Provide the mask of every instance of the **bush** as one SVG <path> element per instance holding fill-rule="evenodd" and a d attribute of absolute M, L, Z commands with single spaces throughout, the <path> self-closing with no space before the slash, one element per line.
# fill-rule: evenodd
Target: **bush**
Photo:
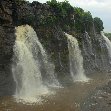
<path fill-rule="evenodd" d="M 68 30 L 64 28 L 69 27 L 67 28 L 71 29 L 77 32 L 77 33 L 81 33 L 82 31 L 82 33 L 86 31 L 89 32 L 91 31 L 91 27 L 93 26 L 93 18 L 90 12 L 88 12 L 90 11 L 86 12 L 81 8 L 76 7 L 72 7 L 68 1 L 66 0 L 62 2 L 59 2 L 55 0 L 50 0 L 52 1 L 47 1 L 47 3 L 53 11 L 53 15 L 54 13 L 53 17 L 48 18 L 51 19 L 52 22 L 60 25 L 63 29 L 64 30 Z M 101 32 L 104 28 L 103 27 L 103 23 L 101 19 L 96 17 L 95 19 L 94 17 L 94 22 L 96 31 L 100 33 L 100 30 Z"/>
<path fill-rule="evenodd" d="M 106 35 L 110 41 L 111 39 L 111 33 L 105 33 L 105 37 Z"/>
<path fill-rule="evenodd" d="M 97 17 L 95 17 L 94 20 L 95 29 L 99 34 L 102 30 L 103 32 L 104 26 L 103 28 L 103 23 L 101 19 Z"/>

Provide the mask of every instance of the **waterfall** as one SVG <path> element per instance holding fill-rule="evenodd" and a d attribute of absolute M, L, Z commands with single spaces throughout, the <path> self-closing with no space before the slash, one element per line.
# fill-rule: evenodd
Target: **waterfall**
<path fill-rule="evenodd" d="M 101 31 L 101 34 L 106 42 L 106 45 L 108 50 L 110 61 L 110 65 L 111 63 L 111 42 L 108 38 L 108 37 L 105 36 L 103 31 L 102 33 Z"/>
<path fill-rule="evenodd" d="M 88 79 L 85 75 L 84 73 L 83 62 L 83 58 L 81 54 L 81 50 L 79 49 L 79 45 L 77 40 L 75 40 L 77 39 L 73 37 L 73 36 L 66 33 L 65 34 L 66 36 L 68 41 L 68 45 L 69 55 L 70 69 L 70 73 L 73 79 L 73 81 L 85 81 L 83 82 L 88 81 Z"/>
<path fill-rule="evenodd" d="M 54 86 L 60 85 L 56 79 L 54 72 L 54 65 L 48 61 L 48 58 L 46 53 L 42 45 L 39 41 L 35 31 L 34 32 L 33 28 L 28 25 L 23 25 L 25 26 L 18 26 L 16 29 L 16 39 L 15 44 L 13 49 L 14 51 L 13 63 L 12 68 L 14 79 L 16 83 L 16 92 L 15 96 L 18 100 L 22 100 L 26 102 L 37 102 L 37 100 L 39 100 L 41 95 L 49 94 L 50 92 L 47 87 L 47 86 L 51 84 Z M 44 75 L 44 79 L 43 77 Z"/>

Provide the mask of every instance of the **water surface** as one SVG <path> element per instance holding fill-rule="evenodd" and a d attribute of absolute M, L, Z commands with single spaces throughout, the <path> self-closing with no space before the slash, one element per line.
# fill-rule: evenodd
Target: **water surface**
<path fill-rule="evenodd" d="M 0 97 L 0 111 L 83 111 L 81 110 L 80 109 L 80 103 L 84 101 L 85 98 L 94 90 L 96 90 L 96 88 L 103 85 L 107 83 L 107 82 L 110 78 L 109 74 L 103 74 L 99 73 L 101 74 L 96 74 L 89 77 L 93 79 L 86 83 L 83 83 L 77 82 L 72 85 L 68 85 L 67 87 L 63 88 L 55 88 L 50 90 L 57 93 L 50 95 L 46 97 L 41 97 L 43 101 L 40 103 L 29 104 L 17 103 L 14 97 Z"/>

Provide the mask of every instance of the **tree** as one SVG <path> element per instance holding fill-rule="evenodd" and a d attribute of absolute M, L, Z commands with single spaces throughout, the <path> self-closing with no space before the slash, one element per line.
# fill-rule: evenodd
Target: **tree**
<path fill-rule="evenodd" d="M 94 24 L 96 32 L 99 33 L 102 31 L 103 31 L 104 27 L 103 26 L 103 22 L 100 18 L 96 17 L 94 19 Z"/>
<path fill-rule="evenodd" d="M 109 38 L 107 39 L 110 39 L 111 41 L 111 33 L 105 33 L 105 36 Z"/>
<path fill-rule="evenodd" d="M 55 0 L 50 0 L 52 1 L 47 1 L 48 6 L 49 5 L 53 12 L 52 12 L 53 14 L 52 15 L 54 16 L 50 17 L 49 17 L 54 24 L 54 21 L 57 25 L 58 24 L 64 29 L 68 28 L 69 29 L 73 30 L 78 33 L 85 32 L 85 31 L 90 32 L 92 28 L 93 24 L 93 18 L 90 12 L 88 11 L 89 12 L 85 12 L 82 8 L 76 7 L 72 7 L 70 3 L 66 0 L 62 2 L 59 2 Z M 100 30 L 101 32 L 104 28 L 103 27 L 103 23 L 101 19 L 96 17 L 95 19 L 94 17 L 94 22 L 96 31 L 100 33 Z"/>
<path fill-rule="evenodd" d="M 88 10 L 88 12 L 84 12 L 83 15 L 82 19 L 83 25 L 83 29 L 84 27 L 85 31 L 88 31 L 86 32 L 90 31 L 90 27 L 92 26 L 93 19 L 91 14 Z"/>

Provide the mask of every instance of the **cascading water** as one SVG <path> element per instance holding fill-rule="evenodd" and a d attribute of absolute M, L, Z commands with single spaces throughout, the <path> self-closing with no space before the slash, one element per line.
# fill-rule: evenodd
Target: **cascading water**
<path fill-rule="evenodd" d="M 87 82 L 88 80 L 89 79 L 85 76 L 84 72 L 83 63 L 83 58 L 81 54 L 81 50 L 80 52 L 78 41 L 77 42 L 76 38 L 73 37 L 73 36 L 66 33 L 64 34 L 66 35 L 68 42 L 68 46 L 69 54 L 70 68 L 70 72 L 74 82 L 76 81 Z"/>
<path fill-rule="evenodd" d="M 13 61 L 14 61 L 12 69 L 15 82 L 16 82 L 16 92 L 15 96 L 19 101 L 20 99 L 23 100 L 25 102 L 37 102 L 38 99 L 39 101 L 40 96 L 45 94 L 49 94 L 49 91 L 46 85 L 51 84 L 55 85 L 59 85 L 58 81 L 55 79 L 54 72 L 54 65 L 50 63 L 49 63 L 47 59 L 48 59 L 44 49 L 39 41 L 35 31 L 34 32 L 33 28 L 28 25 L 23 25 L 25 26 L 20 26 L 16 28 L 16 39 L 14 47 L 14 54 Z M 47 70 L 44 72 L 46 72 L 45 77 L 47 76 L 46 80 L 44 80 L 42 76 L 43 76 L 41 72 L 41 67 L 46 67 L 43 69 Z"/>
<path fill-rule="evenodd" d="M 105 36 L 103 31 L 102 33 L 101 31 L 101 34 L 106 42 L 106 45 L 108 50 L 110 61 L 110 65 L 111 63 L 111 42 L 108 38 L 108 37 Z"/>

